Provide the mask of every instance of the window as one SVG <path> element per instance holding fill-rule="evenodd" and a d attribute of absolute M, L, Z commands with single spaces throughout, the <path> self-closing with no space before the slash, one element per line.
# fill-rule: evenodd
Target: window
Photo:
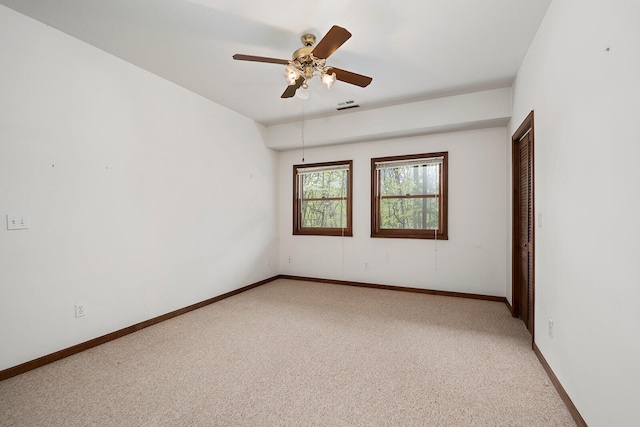
<path fill-rule="evenodd" d="M 294 185 L 293 222 L 293 234 L 339 236 L 352 236 L 352 161 L 333 162 L 299 165 L 293 165 Z"/>
<path fill-rule="evenodd" d="M 371 237 L 439 239 L 447 240 L 447 152 L 376 158 L 371 159 L 372 186 L 371 205 Z"/>

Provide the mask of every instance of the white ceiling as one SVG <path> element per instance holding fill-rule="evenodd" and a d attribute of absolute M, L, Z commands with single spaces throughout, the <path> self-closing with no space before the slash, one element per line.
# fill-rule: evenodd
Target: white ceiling
<path fill-rule="evenodd" d="M 336 112 L 338 103 L 352 101 L 368 109 L 466 92 L 510 86 L 551 0 L 327 0 L 297 3 L 273 0 L 0 0 L 0 3 L 62 31 L 266 125 L 299 120 L 303 109 L 305 118 L 344 114 L 358 109 Z M 372 84 L 364 89 L 338 81 L 329 91 L 315 78 L 310 84 L 311 96 L 308 100 L 279 98 L 286 87 L 282 65 L 232 60 L 234 53 L 289 59 L 293 51 L 301 47 L 300 36 L 309 32 L 321 38 L 334 24 L 347 28 L 353 35 L 326 63 L 336 67 L 373 77 Z"/>

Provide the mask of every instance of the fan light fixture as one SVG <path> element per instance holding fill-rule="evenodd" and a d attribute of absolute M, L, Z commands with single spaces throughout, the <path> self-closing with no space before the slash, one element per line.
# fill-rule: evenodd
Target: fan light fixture
<path fill-rule="evenodd" d="M 296 91 L 296 95 L 295 96 L 301 99 L 305 100 L 309 98 L 310 94 L 308 88 L 302 87 Z"/>
<path fill-rule="evenodd" d="M 292 85 L 296 83 L 296 81 L 300 75 L 300 72 L 296 69 L 291 67 L 287 67 L 285 70 L 285 77 L 287 81 L 288 85 Z"/>
<path fill-rule="evenodd" d="M 324 84 L 330 89 L 332 87 L 336 80 L 336 74 L 335 72 L 331 74 L 325 73 L 323 73 L 321 79 Z"/>
<path fill-rule="evenodd" d="M 306 34 L 300 38 L 304 47 L 295 51 L 291 61 L 288 61 L 288 65 L 285 70 L 285 77 L 289 86 L 296 85 L 299 78 L 303 77 L 305 82 L 317 75 L 319 75 L 323 83 L 330 89 L 336 81 L 336 73 L 332 71 L 332 67 L 326 67 L 326 59 L 317 58 L 313 54 L 313 46 L 316 40 L 315 36 L 311 34 Z"/>
<path fill-rule="evenodd" d="M 297 80 L 302 76 L 304 76 L 305 81 L 320 73 L 322 83 L 323 83 L 330 89 L 336 81 L 336 72 L 330 73 L 331 67 L 308 68 L 303 71 L 293 67 L 296 65 L 290 65 L 285 70 L 285 78 L 289 86 L 290 85 L 295 85 Z"/>

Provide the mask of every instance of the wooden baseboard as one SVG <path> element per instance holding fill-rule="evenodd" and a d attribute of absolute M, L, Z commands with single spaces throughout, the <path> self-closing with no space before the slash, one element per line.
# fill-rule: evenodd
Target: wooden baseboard
<path fill-rule="evenodd" d="M 377 289 L 391 290 L 416 293 L 454 297 L 484 300 L 505 303 L 509 307 L 508 300 L 504 297 L 465 293 L 435 290 L 400 286 L 386 285 L 358 282 L 346 281 L 329 279 L 305 277 L 288 275 L 280 275 L 279 278 L 285 279 L 316 282 L 341 285 L 372 288 Z"/>
<path fill-rule="evenodd" d="M 513 317 L 515 317 L 515 313 L 513 307 L 509 302 L 508 299 L 505 298 L 505 303 L 507 307 L 511 313 Z"/>
<path fill-rule="evenodd" d="M 505 297 L 483 295 L 387 285 L 327 279 L 285 275 L 279 275 L 263 280 L 206 300 L 188 306 L 87 341 L 24 363 L 4 370 L 0 371 L 0 381 L 4 380 L 78 353 L 132 333 L 161 322 L 214 303 L 281 278 L 285 279 L 361 287 L 454 297 L 484 300 L 505 303 L 508 309 L 513 313 L 513 308 Z M 533 350 L 571 414 L 578 427 L 587 427 L 586 423 L 537 346 L 534 341 Z"/>
<path fill-rule="evenodd" d="M 280 276 L 274 276 L 274 277 L 257 282 L 226 293 L 182 308 L 162 315 L 133 325 L 96 338 L 64 349 L 18 365 L 4 370 L 0 371 L 0 381 L 4 380 L 78 353 L 132 333 L 161 322 L 200 308 L 257 287 L 275 280 Z"/>
<path fill-rule="evenodd" d="M 561 398 L 565 404 L 578 427 L 587 427 L 586 423 L 568 395 L 548 363 L 535 343 L 533 343 L 533 350 L 544 368 Z"/>
<path fill-rule="evenodd" d="M 389 290 L 444 296 L 475 299 L 499 302 L 503 302 L 510 308 L 508 301 L 503 297 L 444 291 L 398 286 L 367 283 L 286 275 L 279 275 L 263 280 L 226 293 L 159 316 L 84 342 L 21 364 L 4 370 L 0 371 L 0 381 L 4 380 L 78 353 L 132 333 L 161 322 L 203 307 L 232 296 L 281 278 L 286 279 L 315 282 Z"/>

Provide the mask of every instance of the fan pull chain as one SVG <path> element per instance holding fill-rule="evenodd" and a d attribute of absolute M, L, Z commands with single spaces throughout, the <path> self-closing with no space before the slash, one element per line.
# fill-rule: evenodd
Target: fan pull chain
<path fill-rule="evenodd" d="M 345 252 L 345 225 L 343 224 L 344 218 L 344 212 L 341 207 L 340 211 L 341 231 L 342 236 L 341 241 L 342 258 L 341 266 L 344 270 Z M 345 186 L 341 191 L 341 198 L 344 198 L 344 191 L 343 193 Z M 347 177 L 349 176 L 347 173 Z"/>
<path fill-rule="evenodd" d="M 436 228 L 435 232 L 434 251 L 434 266 L 436 272 L 438 270 L 437 251 L 437 235 L 438 231 Z"/>
<path fill-rule="evenodd" d="M 304 100 L 302 103 L 301 126 L 301 130 L 302 148 L 302 163 L 306 162 L 305 161 L 304 152 L 305 145 L 304 144 Z"/>
<path fill-rule="evenodd" d="M 437 240 L 438 234 L 438 230 L 440 226 L 440 219 L 438 222 L 438 226 L 439 227 L 434 230 L 434 270 L 436 271 L 438 270 L 438 266 L 437 251 L 438 251 L 437 246 L 438 238 Z M 438 202 L 438 206 L 440 206 L 440 201 L 439 194 L 436 198 L 437 202 Z M 437 211 L 440 212 L 440 209 Z"/>

